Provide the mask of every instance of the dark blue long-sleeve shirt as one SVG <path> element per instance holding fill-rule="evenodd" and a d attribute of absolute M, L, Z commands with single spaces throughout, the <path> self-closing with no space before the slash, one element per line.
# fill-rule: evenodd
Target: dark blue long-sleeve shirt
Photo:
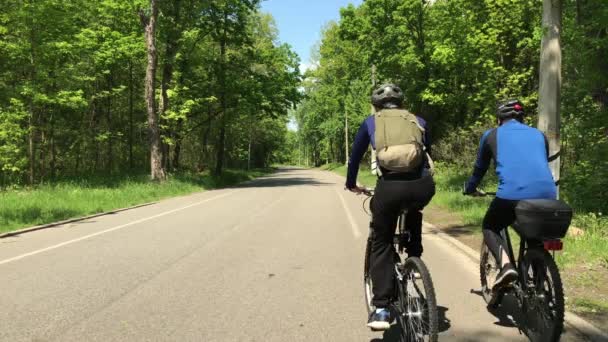
<path fill-rule="evenodd" d="M 491 160 L 495 160 L 497 174 L 499 181 L 497 197 L 509 200 L 538 199 L 556 199 L 556 186 L 548 164 L 548 145 L 544 134 L 536 129 L 514 120 L 510 120 L 497 128 L 486 131 L 481 138 L 478 154 L 473 173 L 466 185 L 465 192 L 470 193 L 474 192 L 489 168 Z"/>
<path fill-rule="evenodd" d="M 346 187 L 350 189 L 355 187 L 360 163 L 370 143 L 375 150 L 375 119 L 373 115 L 371 115 L 362 123 L 354 140 L 351 154 L 348 166 Z M 417 116 L 420 126 L 425 129 L 425 134 L 423 138 L 427 152 L 430 152 L 430 142 L 427 128 L 427 124 L 425 120 Z"/>

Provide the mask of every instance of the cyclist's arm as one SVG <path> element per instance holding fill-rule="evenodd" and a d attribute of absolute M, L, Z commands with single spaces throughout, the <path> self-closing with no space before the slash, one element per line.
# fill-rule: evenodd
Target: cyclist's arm
<path fill-rule="evenodd" d="M 423 142 L 426 149 L 426 152 L 430 154 L 431 148 L 431 143 L 428 125 L 426 121 L 422 118 L 418 116 L 416 116 L 418 121 L 420 125 L 425 131 L 424 130 Z"/>
<path fill-rule="evenodd" d="M 356 181 L 359 169 L 359 165 L 364 155 L 367 150 L 370 143 L 370 135 L 368 131 L 368 126 L 365 120 L 360 127 L 356 136 L 355 140 L 353 144 L 351 155 L 349 159 L 348 167 L 346 184 L 346 188 L 351 189 L 356 188 Z"/>
<path fill-rule="evenodd" d="M 474 193 L 481 182 L 487 171 L 490 165 L 492 157 L 492 152 L 491 148 L 488 143 L 488 137 L 491 131 L 487 131 L 482 137 L 480 143 L 479 149 L 472 176 L 469 179 L 466 186 L 465 193 Z"/>

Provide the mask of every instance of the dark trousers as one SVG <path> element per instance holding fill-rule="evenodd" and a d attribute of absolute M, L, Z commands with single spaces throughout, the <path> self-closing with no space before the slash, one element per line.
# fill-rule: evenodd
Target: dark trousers
<path fill-rule="evenodd" d="M 422 252 L 421 234 L 422 226 L 422 210 L 430 201 L 435 193 L 435 185 L 432 177 L 428 176 L 417 180 L 402 181 L 378 179 L 374 197 L 371 204 L 372 214 L 372 239 L 370 259 L 370 274 L 373 285 L 373 305 L 379 308 L 386 308 L 390 304 L 390 300 L 394 295 L 394 274 L 395 250 L 393 244 L 393 239 L 399 214 L 404 207 L 409 209 L 406 219 L 406 227 L 410 230 L 411 238 L 407 248 L 409 256 L 420 256 Z"/>
<path fill-rule="evenodd" d="M 514 200 L 507 200 L 499 198 L 495 198 L 491 203 L 487 211 L 483 221 L 483 230 L 484 240 L 489 249 L 500 265 L 502 258 L 501 254 L 502 250 L 507 250 L 507 243 L 500 235 L 501 231 L 506 228 L 516 220 L 515 211 L 518 201 Z"/>

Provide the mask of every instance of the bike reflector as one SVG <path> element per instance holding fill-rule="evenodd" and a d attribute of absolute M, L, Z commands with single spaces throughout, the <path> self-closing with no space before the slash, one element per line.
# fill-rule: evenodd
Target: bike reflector
<path fill-rule="evenodd" d="M 563 242 L 560 240 L 547 240 L 549 241 L 544 241 L 544 249 L 548 251 L 561 251 L 563 248 Z"/>

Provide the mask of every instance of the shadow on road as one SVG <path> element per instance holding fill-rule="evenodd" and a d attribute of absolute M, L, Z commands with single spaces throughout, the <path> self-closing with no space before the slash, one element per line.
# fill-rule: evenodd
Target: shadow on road
<path fill-rule="evenodd" d="M 523 321 L 517 302 L 516 298 L 510 295 L 505 295 L 500 306 L 492 309 L 488 308 L 488 312 L 492 314 L 492 315 L 499 320 L 493 324 L 504 327 L 517 328 L 521 331 L 518 323 Z M 479 296 L 479 300 L 484 301 L 481 290 L 476 290 L 472 289 L 470 293 Z"/>
<path fill-rule="evenodd" d="M 271 177 L 272 178 L 265 178 L 257 180 L 253 182 L 236 186 L 236 188 L 268 188 L 279 187 L 302 186 L 330 186 L 335 184 L 331 183 L 321 182 L 313 178 L 303 177 L 276 178 L 275 178 Z"/>
<path fill-rule="evenodd" d="M 447 318 L 446 312 L 450 310 L 446 307 L 440 306 L 438 306 L 438 322 L 439 326 L 438 328 L 440 333 L 449 330 L 451 326 L 451 322 L 449 318 Z"/>
<path fill-rule="evenodd" d="M 291 172 L 299 170 L 297 169 L 280 169 L 279 172 L 265 177 L 260 178 L 250 182 L 235 186 L 237 188 L 267 188 L 280 187 L 303 186 L 327 186 L 336 185 L 333 183 L 322 182 L 315 178 L 304 176 L 299 176 Z"/>
<path fill-rule="evenodd" d="M 443 232 L 451 236 L 456 238 L 462 236 L 468 236 L 475 233 L 475 232 L 479 231 L 480 227 L 479 226 L 471 225 L 448 225 L 442 229 L 442 233 Z"/>
<path fill-rule="evenodd" d="M 503 327 L 517 329 L 519 334 L 528 336 L 532 340 L 539 337 L 539 332 L 530 325 L 531 319 L 525 315 L 519 305 L 516 297 L 511 294 L 505 294 L 505 295 L 500 304 L 497 308 L 489 308 L 488 310 L 498 321 L 493 324 Z M 481 292 L 472 290 L 471 293 L 478 294 L 481 298 Z"/>

